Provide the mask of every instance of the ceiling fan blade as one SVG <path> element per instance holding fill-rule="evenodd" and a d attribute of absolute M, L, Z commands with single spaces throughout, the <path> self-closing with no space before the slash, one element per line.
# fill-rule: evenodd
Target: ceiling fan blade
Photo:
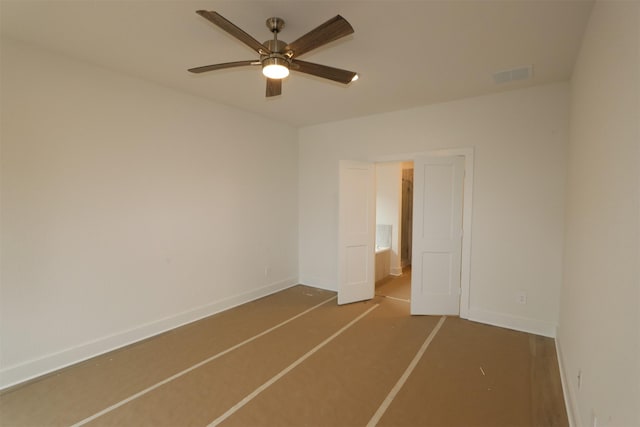
<path fill-rule="evenodd" d="M 272 79 L 268 78 L 267 80 L 266 91 L 266 97 L 268 97 L 277 96 L 281 94 L 282 86 L 282 79 Z"/>
<path fill-rule="evenodd" d="M 214 11 L 198 10 L 197 13 L 219 27 L 245 44 L 257 52 L 260 53 L 270 54 L 272 52 L 257 40 L 229 21 L 221 15 Z"/>
<path fill-rule="evenodd" d="M 238 67 L 252 65 L 259 65 L 260 63 L 259 61 L 251 60 L 245 61 L 239 61 L 224 63 L 210 65 L 192 68 L 187 70 L 190 72 L 195 73 L 200 73 L 222 69 Z"/>
<path fill-rule="evenodd" d="M 347 20 L 341 16 L 337 15 L 299 38 L 285 47 L 285 52 L 292 51 L 294 58 L 328 43 L 348 35 L 354 33 L 354 30 Z"/>
<path fill-rule="evenodd" d="M 291 69 L 297 71 L 345 84 L 347 84 L 351 82 L 358 73 L 346 70 L 345 70 L 327 66 L 309 62 L 297 60 L 292 61 Z"/>

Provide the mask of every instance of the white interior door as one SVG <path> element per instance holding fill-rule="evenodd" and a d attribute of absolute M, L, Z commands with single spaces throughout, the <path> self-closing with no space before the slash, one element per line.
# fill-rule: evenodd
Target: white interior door
<path fill-rule="evenodd" d="M 411 314 L 456 315 L 460 314 L 461 270 L 464 169 L 464 157 L 460 156 L 437 157 L 433 156 L 421 156 L 414 160 L 413 238 L 411 300 Z"/>
<path fill-rule="evenodd" d="M 375 289 L 375 270 L 375 170 L 373 164 L 353 161 L 340 161 L 339 182 L 339 225 L 338 272 L 339 276 L 338 299 L 338 304 L 344 304 L 373 298 Z"/>

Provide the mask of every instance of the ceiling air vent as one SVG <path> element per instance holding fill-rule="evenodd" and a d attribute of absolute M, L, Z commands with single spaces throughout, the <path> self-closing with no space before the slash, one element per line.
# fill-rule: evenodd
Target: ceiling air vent
<path fill-rule="evenodd" d="M 521 67 L 495 72 L 493 75 L 494 82 L 497 84 L 501 84 L 513 81 L 520 81 L 527 80 L 531 78 L 533 73 L 533 65 Z"/>

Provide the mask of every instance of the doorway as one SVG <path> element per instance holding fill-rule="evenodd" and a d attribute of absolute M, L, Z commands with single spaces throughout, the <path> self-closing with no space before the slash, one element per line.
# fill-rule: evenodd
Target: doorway
<path fill-rule="evenodd" d="M 405 168 L 403 164 L 402 177 L 402 196 L 401 219 L 401 265 L 403 269 L 411 266 L 412 246 L 413 214 L 413 162 L 407 162 L 407 167 Z"/>
<path fill-rule="evenodd" d="M 383 162 L 375 164 L 376 176 L 376 204 L 375 289 L 376 295 L 390 298 L 410 303 L 411 291 L 411 250 L 412 208 L 413 161 L 403 162 Z"/>
<path fill-rule="evenodd" d="M 440 150 L 423 153 L 407 154 L 373 159 L 376 163 L 409 161 L 414 161 L 412 251 L 411 314 L 458 314 L 463 318 L 468 318 L 470 286 L 471 227 L 472 211 L 474 148 Z M 338 303 L 347 303 L 374 298 L 375 290 L 375 239 L 376 229 L 375 206 L 376 200 L 374 163 L 366 162 L 340 161 L 339 187 L 338 268 Z M 352 239 L 357 230 L 360 236 L 357 241 Z M 453 208 L 452 200 L 456 201 Z"/>

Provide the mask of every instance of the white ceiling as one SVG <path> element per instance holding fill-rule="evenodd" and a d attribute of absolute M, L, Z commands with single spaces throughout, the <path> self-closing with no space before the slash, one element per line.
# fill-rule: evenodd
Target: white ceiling
<path fill-rule="evenodd" d="M 115 70 L 297 126 L 302 126 L 441 102 L 569 79 L 593 2 L 589 0 L 515 0 L 367 1 L 195 1 L 87 0 L 57 1 L 2 0 L 0 4 L 2 34 Z M 194 12 L 199 9 L 215 10 L 260 41 L 271 38 L 264 22 L 270 16 L 280 16 L 287 23 L 278 38 L 290 42 L 337 14 L 347 19 L 355 29 L 354 34 L 304 55 L 301 59 L 359 72 L 360 80 L 347 86 L 295 72 L 284 81 L 282 96 L 265 99 L 265 81 L 258 67 L 235 68 L 196 75 L 186 72 L 187 68 L 223 62 L 258 59 L 253 51 Z M 492 78 L 492 72 L 532 64 L 535 76 L 530 81 L 495 85 Z"/>

